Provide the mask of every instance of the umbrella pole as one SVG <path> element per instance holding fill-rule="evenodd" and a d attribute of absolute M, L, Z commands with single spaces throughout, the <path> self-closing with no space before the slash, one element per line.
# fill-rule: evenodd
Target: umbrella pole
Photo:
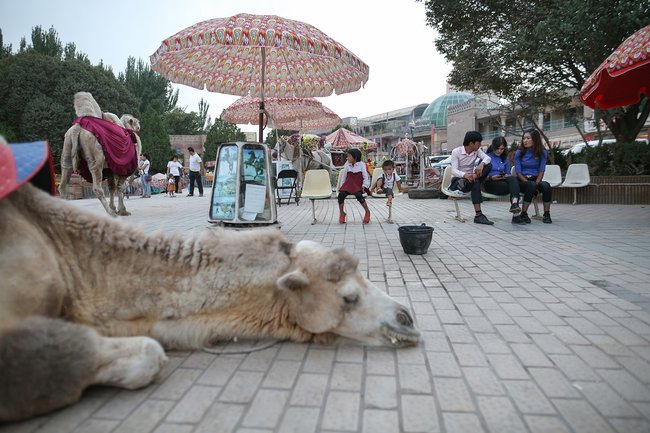
<path fill-rule="evenodd" d="M 262 61 L 261 70 L 261 99 L 259 109 L 259 133 L 258 140 L 261 144 L 263 141 L 263 132 L 264 126 L 263 124 L 264 114 L 263 112 L 265 108 L 264 105 L 264 94 L 265 86 L 264 88 L 265 66 L 265 47 L 261 47 L 261 63 Z"/>

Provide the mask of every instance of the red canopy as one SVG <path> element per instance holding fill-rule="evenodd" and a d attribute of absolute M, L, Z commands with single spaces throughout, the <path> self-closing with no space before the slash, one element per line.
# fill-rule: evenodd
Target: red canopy
<path fill-rule="evenodd" d="M 352 132 L 344 128 L 341 128 L 325 137 L 325 142 L 331 144 L 333 149 L 361 148 L 366 142 L 368 151 L 375 151 L 377 148 L 377 144 L 373 141 Z"/>
<path fill-rule="evenodd" d="M 629 105 L 639 102 L 641 93 L 650 97 L 650 24 L 626 39 L 592 74 L 585 82 L 580 92 L 580 97 L 583 103 L 593 108 L 597 105 L 604 109 L 620 106 Z"/>

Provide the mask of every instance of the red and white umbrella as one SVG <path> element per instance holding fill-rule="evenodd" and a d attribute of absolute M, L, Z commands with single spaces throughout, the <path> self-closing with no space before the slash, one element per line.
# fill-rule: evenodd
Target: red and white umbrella
<path fill-rule="evenodd" d="M 264 109 L 265 97 L 326 97 L 334 92 L 341 94 L 356 91 L 368 81 L 369 67 L 342 45 L 311 25 L 273 15 L 255 15 L 242 13 L 231 17 L 211 19 L 191 26 L 164 40 L 160 46 L 150 58 L 152 69 L 173 82 L 211 91 L 242 96 L 250 95 L 261 98 L 260 111 Z M 260 118 L 260 140 L 262 135 L 262 122 Z"/>
<path fill-rule="evenodd" d="M 650 24 L 627 38 L 589 77 L 584 84 L 580 92 L 580 97 L 583 103 L 593 108 L 597 105 L 603 109 L 639 103 L 641 93 L 650 98 Z"/>
<path fill-rule="evenodd" d="M 293 130 L 303 130 L 328 129 L 340 124 L 341 120 L 338 115 L 314 98 L 265 98 L 265 109 L 274 127 Z M 237 124 L 259 124 L 259 105 L 262 99 L 249 96 L 244 96 L 222 111 L 221 118 L 229 122 Z"/>
<path fill-rule="evenodd" d="M 361 148 L 365 145 L 367 145 L 367 150 L 374 151 L 377 149 L 377 143 L 369 139 L 354 133 L 344 128 L 340 128 L 325 138 L 325 142 L 331 145 L 333 149 Z"/>

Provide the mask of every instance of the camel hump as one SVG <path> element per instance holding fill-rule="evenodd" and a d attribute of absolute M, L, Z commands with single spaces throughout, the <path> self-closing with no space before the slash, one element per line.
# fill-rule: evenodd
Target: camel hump
<path fill-rule="evenodd" d="M 125 126 L 118 116 L 112 113 L 108 112 L 104 112 L 103 114 L 102 112 L 102 118 L 124 128 Z"/>
<path fill-rule="evenodd" d="M 74 96 L 74 106 L 77 117 L 89 116 L 92 117 L 102 118 L 102 112 L 99 106 L 90 93 L 86 92 L 77 92 Z"/>

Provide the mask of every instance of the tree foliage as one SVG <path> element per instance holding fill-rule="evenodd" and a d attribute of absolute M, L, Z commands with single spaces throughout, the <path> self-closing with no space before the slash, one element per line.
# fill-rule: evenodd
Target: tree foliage
<path fill-rule="evenodd" d="M 143 114 L 140 120 L 141 124 L 147 126 L 142 128 L 139 134 L 143 148 L 142 152 L 148 154 L 153 172 L 165 172 L 167 164 L 170 159 L 175 153 L 171 146 L 168 133 L 164 123 L 162 117 L 153 107 L 149 106 Z"/>
<path fill-rule="evenodd" d="M 204 162 L 216 160 L 216 153 L 218 146 L 224 143 L 245 140 L 245 135 L 236 125 L 219 118 L 217 118 L 207 134 L 205 145 L 204 144 L 205 149 L 203 157 Z"/>
<path fill-rule="evenodd" d="M 277 137 L 286 136 L 290 136 L 294 134 L 299 132 L 296 130 L 276 129 L 272 129 L 266 137 L 265 142 L 267 144 L 273 149 L 277 143 Z"/>
<path fill-rule="evenodd" d="M 139 111 L 144 113 L 150 106 L 160 114 L 163 114 L 173 109 L 176 105 L 178 98 L 178 90 L 174 91 L 170 82 L 150 69 L 148 64 L 141 59 L 136 60 L 134 57 L 128 57 L 125 71 L 117 76 L 119 79 L 139 101 Z"/>
<path fill-rule="evenodd" d="M 427 23 L 437 31 L 436 48 L 454 65 L 448 81 L 456 87 L 479 93 L 492 93 L 503 99 L 537 107 L 568 107 L 571 99 L 566 90 L 579 91 L 587 78 L 614 49 L 627 37 L 650 22 L 650 7 L 636 0 L 614 0 L 606 2 L 598 0 L 487 0 L 483 1 L 467 0 L 425 0 Z M 598 110 L 597 115 L 605 120 L 612 131 L 619 140 L 628 141 L 637 134 L 650 111 L 650 106 L 636 104 L 620 109 L 603 111 Z M 614 118 L 626 128 L 616 128 Z"/>

